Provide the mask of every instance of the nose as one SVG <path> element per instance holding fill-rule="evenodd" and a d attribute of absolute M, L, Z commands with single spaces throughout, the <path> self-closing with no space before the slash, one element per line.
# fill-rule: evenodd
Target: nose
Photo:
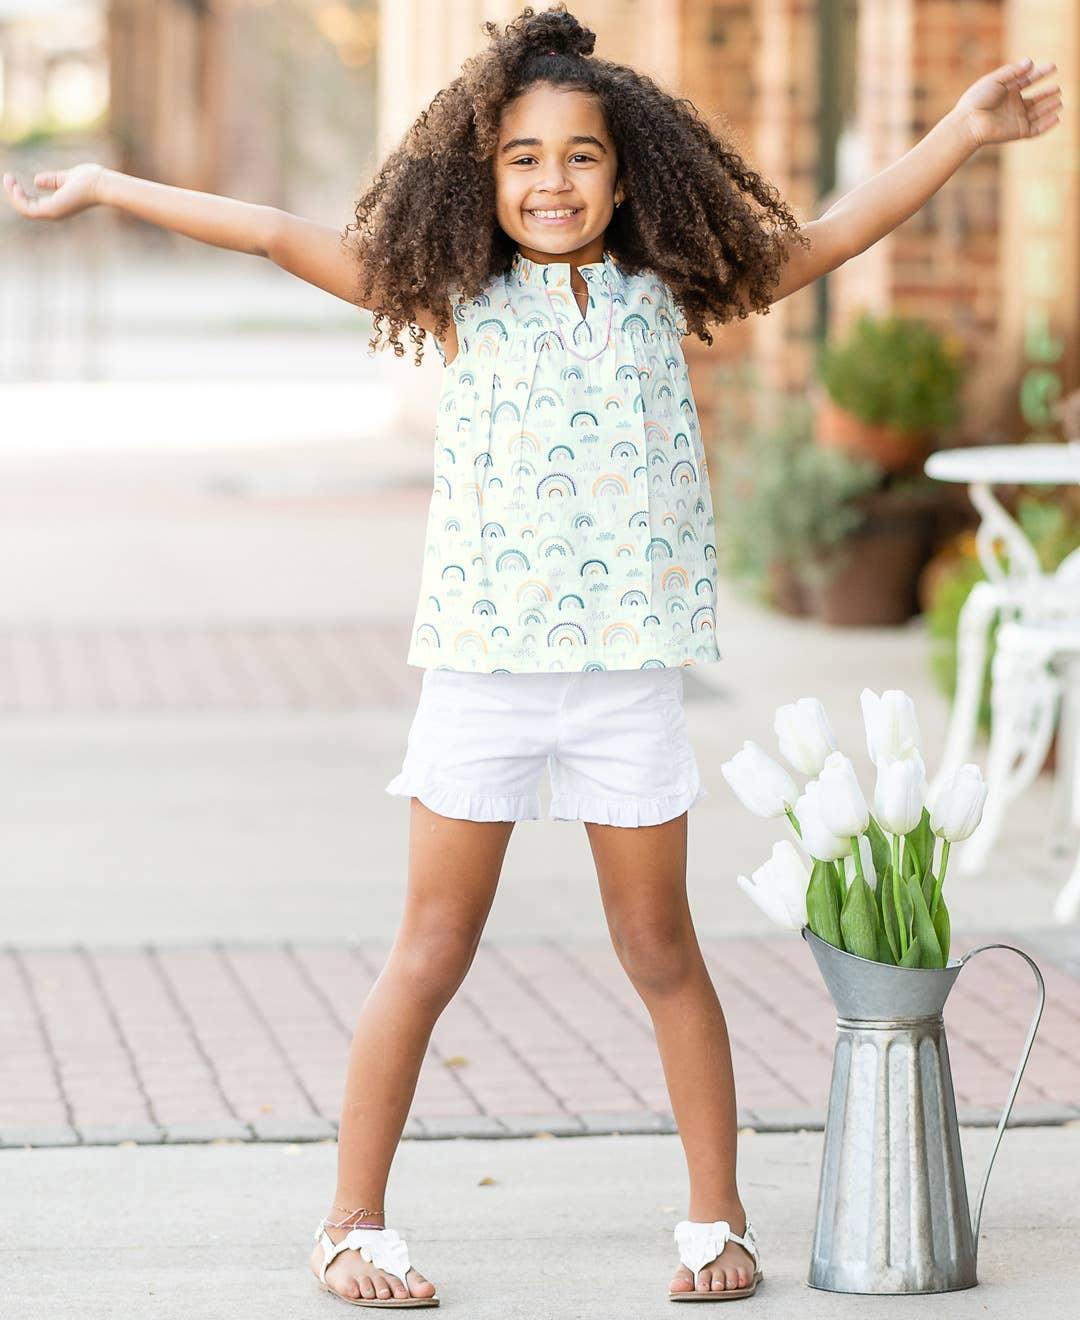
<path fill-rule="evenodd" d="M 556 161 L 548 165 L 542 170 L 540 182 L 537 186 L 538 191 L 545 192 L 558 192 L 565 191 L 568 186 L 568 181 L 561 162 Z"/>

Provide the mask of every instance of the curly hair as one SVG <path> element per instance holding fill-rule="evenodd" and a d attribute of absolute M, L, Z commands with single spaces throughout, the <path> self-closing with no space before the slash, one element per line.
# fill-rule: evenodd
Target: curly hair
<path fill-rule="evenodd" d="M 644 73 L 592 56 L 596 36 L 560 4 L 538 14 L 530 6 L 502 30 L 494 21 L 482 25 L 491 45 L 464 63 L 461 73 L 431 100 L 384 162 L 355 207 L 356 248 L 362 272 L 356 301 L 374 312 L 373 350 L 384 334 L 399 358 L 405 351 L 398 334 L 407 327 L 420 364 L 426 331 L 414 322 L 422 311 L 433 315 L 436 336 L 443 339 L 451 323 L 449 289 L 473 299 L 492 278 L 509 270 L 516 246 L 496 222 L 494 160 L 503 108 L 535 83 L 582 91 L 598 98 L 615 147 L 627 195 L 606 229 L 604 245 L 628 272 L 652 271 L 667 283 L 686 320 L 688 332 L 711 344 L 709 325 L 766 311 L 786 254 L 782 230 L 808 241 L 777 191 L 716 136 L 690 100 L 670 96 Z"/>

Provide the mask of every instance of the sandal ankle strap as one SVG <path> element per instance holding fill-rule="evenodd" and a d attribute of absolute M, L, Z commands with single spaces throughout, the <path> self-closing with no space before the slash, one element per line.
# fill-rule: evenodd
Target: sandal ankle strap
<path fill-rule="evenodd" d="M 703 1222 L 684 1220 L 679 1222 L 674 1229 L 674 1238 L 679 1250 L 680 1262 L 692 1272 L 696 1290 L 698 1273 L 707 1264 L 718 1257 L 729 1240 L 745 1248 L 754 1261 L 755 1271 L 760 1268 L 760 1257 L 752 1225 L 748 1218 L 743 1235 L 734 1234 L 728 1221 Z"/>
<path fill-rule="evenodd" d="M 365 1261 L 386 1273 L 396 1275 L 407 1288 L 406 1275 L 412 1267 L 406 1242 L 393 1228 L 353 1228 L 339 1243 L 334 1243 L 325 1229 L 326 1219 L 319 1221 L 313 1240 L 322 1245 L 324 1258 L 319 1277 L 321 1282 L 325 1283 L 326 1270 L 335 1258 L 344 1250 L 357 1249 Z"/>

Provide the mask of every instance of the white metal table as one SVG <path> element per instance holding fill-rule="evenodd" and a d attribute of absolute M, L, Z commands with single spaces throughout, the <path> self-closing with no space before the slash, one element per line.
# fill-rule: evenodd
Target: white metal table
<path fill-rule="evenodd" d="M 1054 573 L 1044 573 L 1031 542 L 992 492 L 995 484 L 1023 485 L 1080 484 L 1080 442 L 968 447 L 936 452 L 928 458 L 923 469 L 933 478 L 968 484 L 970 498 L 981 516 L 975 544 L 987 581 L 975 585 L 960 619 L 958 682 L 938 783 L 970 755 L 984 670 L 988 628 L 996 615 L 1009 623 L 1000 631 L 993 669 L 993 725 L 987 777 L 989 792 L 983 822 L 968 843 L 959 865 L 968 872 L 976 871 L 987 856 L 1002 823 L 1004 807 L 1037 776 L 1060 714 L 1058 791 L 1064 825 L 1080 824 L 1080 656 L 1075 640 L 1080 632 L 1080 551 L 1073 552 Z M 1080 857 L 1073 875 L 1059 896 L 1054 913 L 1061 920 L 1072 918 L 1080 907 Z"/>

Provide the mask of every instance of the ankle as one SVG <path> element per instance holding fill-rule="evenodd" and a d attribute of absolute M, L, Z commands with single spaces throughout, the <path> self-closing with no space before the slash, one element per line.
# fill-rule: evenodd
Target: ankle
<path fill-rule="evenodd" d="M 332 1205 L 324 1220 L 325 1229 L 335 1243 L 340 1241 L 353 1229 L 371 1229 L 380 1230 L 384 1228 L 382 1212 L 365 1213 L 361 1211 L 345 1212 L 336 1205 Z"/>
<path fill-rule="evenodd" d="M 740 1236 L 744 1235 L 748 1217 L 744 1208 L 739 1202 L 729 1204 L 706 1203 L 705 1210 L 713 1213 L 698 1213 L 698 1206 L 692 1206 L 686 1217 L 692 1222 L 712 1223 L 722 1220 L 729 1224 L 732 1232 Z"/>

